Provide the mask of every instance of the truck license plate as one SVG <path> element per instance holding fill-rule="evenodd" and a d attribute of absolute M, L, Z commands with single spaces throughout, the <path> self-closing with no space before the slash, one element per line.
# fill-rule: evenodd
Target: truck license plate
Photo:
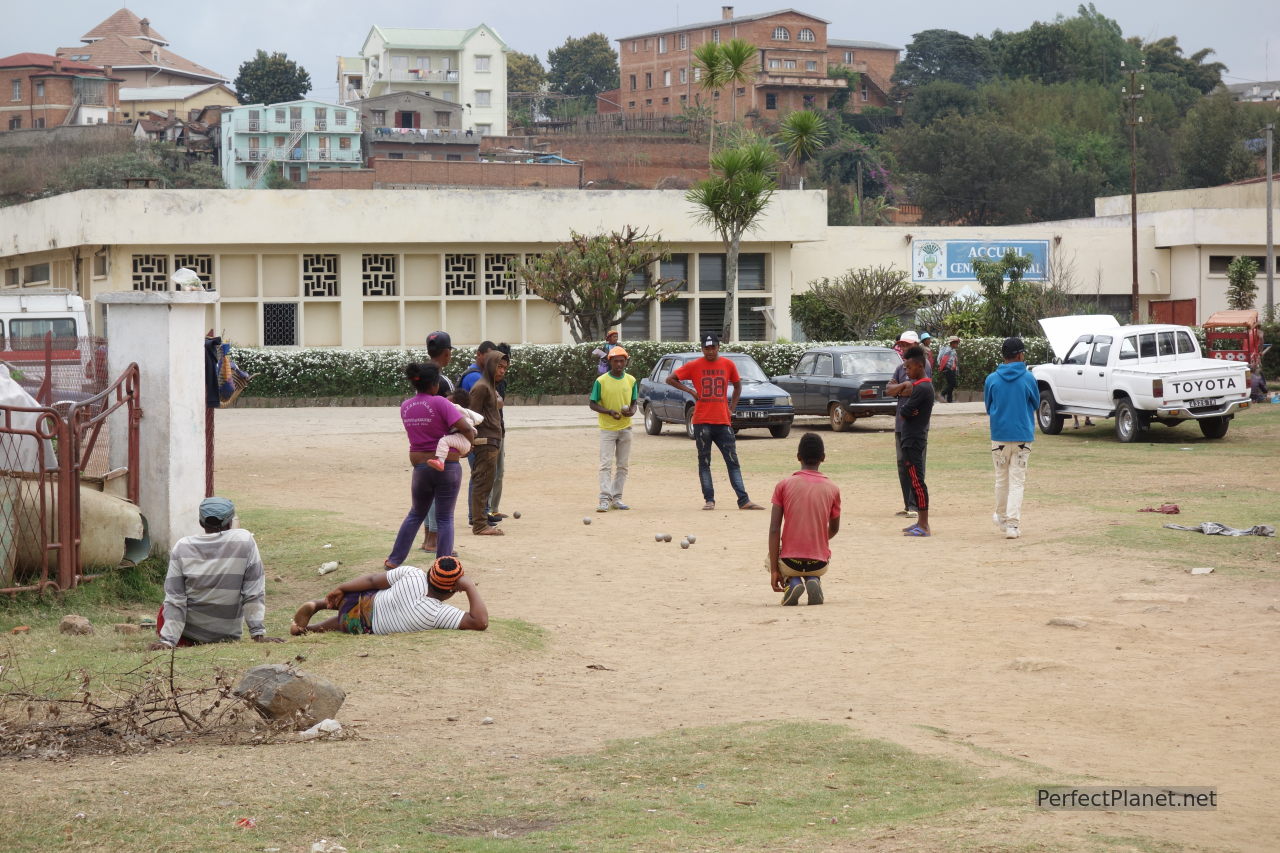
<path fill-rule="evenodd" d="M 1188 404 L 1188 407 L 1192 408 L 1207 407 L 1217 405 L 1217 400 L 1210 398 L 1191 399 Z"/>

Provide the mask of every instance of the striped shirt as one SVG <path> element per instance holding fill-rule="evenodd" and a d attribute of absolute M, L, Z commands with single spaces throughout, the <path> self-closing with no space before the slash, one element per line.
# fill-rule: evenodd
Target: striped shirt
<path fill-rule="evenodd" d="M 242 618 L 247 625 L 251 636 L 265 635 L 265 572 L 253 534 L 241 528 L 184 537 L 174 545 L 165 582 L 164 622 L 160 640 L 174 646 L 182 636 L 196 644 L 240 639 Z"/>
<path fill-rule="evenodd" d="M 372 629 L 373 634 L 385 634 L 440 629 L 457 629 L 466 613 L 428 595 L 429 590 L 426 572 L 414 566 L 401 566 L 386 573 L 391 588 L 376 593 L 373 600 Z"/>

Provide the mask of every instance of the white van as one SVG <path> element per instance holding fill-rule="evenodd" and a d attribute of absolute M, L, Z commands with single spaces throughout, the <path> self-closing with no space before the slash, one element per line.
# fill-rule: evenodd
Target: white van
<path fill-rule="evenodd" d="M 84 300 L 70 291 L 58 289 L 32 289 L 12 292 L 0 291 L 0 360 L 18 364 L 44 360 L 45 334 L 52 333 L 53 359 L 57 362 L 72 360 L 79 361 L 79 339 L 89 336 Z"/>

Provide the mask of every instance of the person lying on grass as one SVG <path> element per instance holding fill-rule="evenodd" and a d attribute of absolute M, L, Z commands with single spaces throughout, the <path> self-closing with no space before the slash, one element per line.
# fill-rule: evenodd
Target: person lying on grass
<path fill-rule="evenodd" d="M 487 608 L 472 580 L 464 576 L 462 565 L 455 557 L 443 556 L 435 561 L 427 573 L 414 566 L 401 566 L 388 571 L 368 574 L 339 585 L 323 599 L 306 602 L 297 610 L 290 628 L 291 635 L 334 631 L 355 634 L 386 634 L 437 629 L 486 630 L 488 626 Z M 460 589 L 468 597 L 469 613 L 444 603 Z M 336 610 L 339 614 L 313 626 L 310 619 L 320 610 Z"/>

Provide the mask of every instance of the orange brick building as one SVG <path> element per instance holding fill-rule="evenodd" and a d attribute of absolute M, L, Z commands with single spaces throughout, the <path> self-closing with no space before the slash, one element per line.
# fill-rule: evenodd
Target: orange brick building
<path fill-rule="evenodd" d="M 842 66 L 858 72 L 860 77 L 849 100 L 848 109 L 856 113 L 869 106 L 881 107 L 892 106 L 888 95 L 891 85 L 891 78 L 899 58 L 900 48 L 877 42 L 835 39 L 829 39 L 827 43 L 827 61 L 829 67 Z"/>
<path fill-rule="evenodd" d="M 48 128 L 64 125 L 115 124 L 118 115 L 120 78 L 113 77 L 110 69 L 44 54 L 26 52 L 0 59 L 0 131 Z"/>
<path fill-rule="evenodd" d="M 832 47 L 827 36 L 828 21 L 791 9 L 755 15 L 735 16 L 733 6 L 723 6 L 721 19 L 619 38 L 620 89 L 602 96 L 602 112 L 611 107 L 627 115 L 677 115 L 694 106 L 710 107 L 719 121 L 748 115 L 767 121 L 781 118 L 798 109 L 826 109 L 832 93 L 848 89 L 846 80 L 827 77 L 829 66 L 842 63 L 846 48 Z M 709 93 L 700 87 L 700 73 L 694 67 L 694 49 L 708 42 L 724 42 L 740 38 L 758 47 L 758 63 L 750 83 Z M 870 82 L 867 100 L 862 100 L 860 91 L 849 102 L 855 107 L 876 103 L 874 92 L 884 101 L 883 93 L 898 52 L 886 44 L 870 50 L 869 43 L 859 41 L 852 67 L 859 71 L 858 63 L 865 65 Z M 887 61 L 888 72 L 878 84 L 873 75 L 882 71 Z"/>

